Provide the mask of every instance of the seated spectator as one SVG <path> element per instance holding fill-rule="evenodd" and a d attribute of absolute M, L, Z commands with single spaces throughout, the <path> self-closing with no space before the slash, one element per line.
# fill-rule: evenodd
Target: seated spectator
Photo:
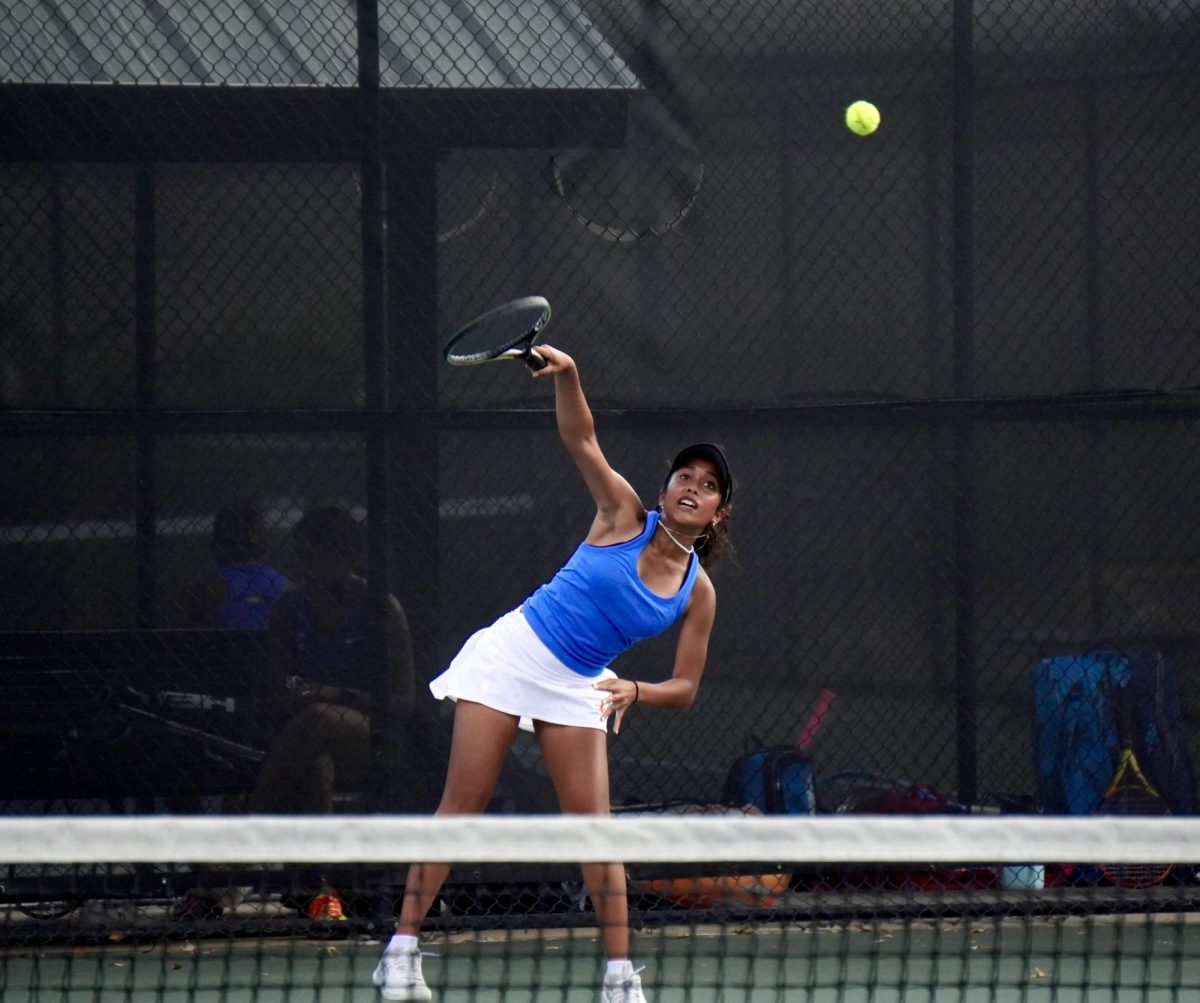
<path fill-rule="evenodd" d="M 265 562 L 268 549 L 268 536 L 262 512 L 252 503 L 237 501 L 222 506 L 214 516 L 211 546 L 216 565 L 216 574 L 203 577 L 190 585 L 184 604 L 184 626 L 195 627 L 261 629 L 267 626 L 273 604 L 288 586 L 287 578 Z"/>
<path fill-rule="evenodd" d="M 271 676 L 269 707 L 286 719 L 271 746 L 248 806 L 250 812 L 330 813 L 338 790 L 360 791 L 370 771 L 371 723 L 383 711 L 393 725 L 410 715 L 414 698 L 414 668 L 408 624 L 402 608 L 390 595 L 379 617 L 366 582 L 359 572 L 362 544 L 360 524 L 347 512 L 338 508 L 321 508 L 308 512 L 295 527 L 292 540 L 302 571 L 293 586 L 274 604 L 270 622 Z M 375 657 L 377 624 L 386 628 L 386 659 Z"/>
<path fill-rule="evenodd" d="M 269 604 L 254 601 L 255 589 L 235 590 L 233 582 L 255 583 L 254 574 L 222 576 L 230 585 L 224 606 L 210 606 L 226 626 L 234 619 L 246 626 L 262 608 L 268 608 L 269 675 L 265 713 L 282 722 L 270 743 L 262 770 L 244 809 L 251 813 L 332 813 L 336 792 L 361 792 L 370 773 L 372 722 L 386 719 L 393 727 L 406 725 L 414 701 L 414 667 L 408 624 L 401 605 L 388 595 L 381 618 L 360 570 L 362 551 L 361 526 L 347 511 L 337 508 L 319 508 L 306 513 L 292 532 L 292 545 L 301 571 L 285 592 Z M 231 539 L 245 545 L 236 553 L 247 554 L 253 523 L 231 507 L 223 510 L 214 527 L 214 550 L 224 557 Z M 199 888 L 190 891 L 174 910 L 179 917 L 202 918 L 220 914 L 234 897 L 234 890 L 210 891 Z M 334 894 L 315 873 L 310 884 L 319 890 L 289 901 L 316 919 L 342 919 L 342 905 Z M 379 659 L 375 642 L 379 625 L 385 628 L 386 657 Z"/>
<path fill-rule="evenodd" d="M 172 608 L 174 616 L 167 618 L 170 627 L 252 630 L 264 630 L 268 624 L 272 605 L 288 586 L 288 578 L 266 562 L 269 549 L 269 535 L 261 508 L 250 502 L 238 499 L 222 505 L 214 515 L 209 548 L 215 565 L 188 582 Z M 230 719 L 220 724 L 238 728 L 235 733 L 220 725 L 214 729 L 225 737 L 252 745 L 262 745 L 261 735 L 255 732 L 255 722 Z M 190 814 L 212 810 L 201 796 L 175 795 L 167 799 L 168 809 L 175 813 Z M 189 721 L 207 729 L 216 722 L 210 717 L 202 722 Z M 206 679 L 197 678 L 196 687 L 204 692 Z M 177 716 L 180 709 L 175 707 L 172 716 Z M 219 691 L 214 697 L 221 700 Z"/>

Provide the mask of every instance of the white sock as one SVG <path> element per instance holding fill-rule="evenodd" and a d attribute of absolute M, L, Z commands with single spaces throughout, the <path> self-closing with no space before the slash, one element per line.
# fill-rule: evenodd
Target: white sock
<path fill-rule="evenodd" d="M 391 938 L 385 950 L 387 953 L 399 953 L 414 950 L 418 948 L 418 936 L 396 933 Z"/>
<path fill-rule="evenodd" d="M 624 977 L 632 976 L 634 973 L 632 962 L 627 958 L 622 958 L 618 959 L 608 959 L 605 977 L 613 976 Z"/>

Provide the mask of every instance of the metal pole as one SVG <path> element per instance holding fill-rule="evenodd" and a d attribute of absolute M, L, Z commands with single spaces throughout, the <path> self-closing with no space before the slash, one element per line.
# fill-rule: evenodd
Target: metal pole
<path fill-rule="evenodd" d="M 391 374 L 391 401 L 401 420 L 393 422 L 392 456 L 404 474 L 394 488 L 399 504 L 393 507 L 392 545 L 394 562 L 403 569 L 396 587 L 410 624 L 417 680 L 418 706 L 427 693 L 421 683 L 439 670 L 439 610 L 438 597 L 440 534 L 439 496 L 440 468 L 439 453 L 441 417 L 438 412 L 437 335 L 437 150 L 415 141 L 405 149 L 403 163 L 390 163 L 387 178 L 389 290 L 388 339 L 391 356 L 396 363 Z"/>
<path fill-rule="evenodd" d="M 56 163 L 47 166 L 49 175 L 50 199 L 51 271 L 50 276 L 51 304 L 51 323 L 54 348 L 52 383 L 53 400 L 60 406 L 66 407 L 66 365 L 69 357 L 67 331 L 66 308 L 67 299 L 65 257 L 64 222 L 63 168 Z"/>
<path fill-rule="evenodd" d="M 135 176 L 134 234 L 135 248 L 135 405 L 138 416 L 135 459 L 134 497 L 135 547 L 135 608 L 139 627 L 154 625 L 157 596 L 157 544 L 156 461 L 153 416 L 157 404 L 156 266 L 155 171 L 153 164 L 139 164 Z"/>
<path fill-rule="evenodd" d="M 386 336 L 386 259 L 384 243 L 384 187 L 380 111 L 379 28 L 377 0 L 357 0 L 358 81 L 361 117 L 361 241 L 362 249 L 364 373 L 367 416 L 366 435 L 367 581 L 376 614 L 370 639 L 372 663 L 381 667 L 388 666 L 387 605 L 391 589 L 388 537 L 390 491 L 389 482 L 387 414 L 390 406 Z M 376 811 L 384 808 L 392 787 L 393 764 L 387 737 L 393 729 L 386 710 L 390 695 L 390 673 L 385 673 L 385 683 L 375 695 L 377 705 L 372 716 L 371 745 L 374 778 L 378 786 L 369 792 Z"/>
<path fill-rule="evenodd" d="M 939 396 L 939 347 L 945 343 L 945 281 L 942 231 L 945 221 L 941 208 L 943 185 L 938 173 L 945 116 L 940 101 L 932 98 L 925 102 L 924 116 L 925 186 L 924 190 L 925 238 L 925 302 L 926 348 L 924 355 L 926 378 L 922 391 L 931 398 Z M 930 600 L 928 613 L 929 679 L 945 681 L 944 655 L 947 643 L 945 615 L 940 595 L 946 580 L 943 554 L 937 546 L 929 549 L 927 573 Z M 941 539 L 944 533 L 947 488 L 940 470 L 927 486 L 931 539 Z M 910 429 L 907 433 L 914 438 L 925 437 L 935 454 L 943 441 L 942 426 Z"/>
<path fill-rule="evenodd" d="M 973 394 L 974 276 L 974 83 L 973 0 L 955 0 L 953 14 L 953 84 L 952 199 L 954 262 L 953 268 L 954 380 L 956 396 L 962 399 Z M 961 416 L 954 426 L 954 476 L 956 507 L 954 529 L 956 616 L 956 711 L 957 791 L 960 801 L 970 804 L 976 799 L 978 783 L 977 715 L 976 584 L 974 537 L 976 517 L 974 471 L 974 428 L 970 416 Z"/>
<path fill-rule="evenodd" d="M 1101 260 L 1100 249 L 1100 219 L 1103 208 L 1100 196 L 1100 165 L 1101 155 L 1099 137 L 1097 79 L 1089 74 L 1085 80 L 1084 101 L 1084 239 L 1085 325 L 1086 390 L 1100 390 L 1103 386 Z M 1092 636 L 1098 638 L 1105 635 L 1103 570 L 1107 559 L 1103 497 L 1100 486 L 1107 482 L 1103 476 L 1102 427 L 1098 420 L 1088 422 L 1086 471 L 1094 478 L 1081 486 L 1087 509 L 1088 540 L 1086 545 L 1090 623 Z"/>

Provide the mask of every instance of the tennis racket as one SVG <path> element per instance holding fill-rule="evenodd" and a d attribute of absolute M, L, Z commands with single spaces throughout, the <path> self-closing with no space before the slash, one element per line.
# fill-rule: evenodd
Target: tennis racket
<path fill-rule="evenodd" d="M 1115 689 L 1115 706 L 1118 735 L 1122 749 L 1114 776 L 1102 796 L 1096 813 L 1100 815 L 1137 816 L 1163 816 L 1171 814 L 1169 806 L 1142 771 L 1133 747 L 1136 728 L 1131 684 Z M 1115 884 L 1129 888 L 1142 888 L 1154 886 L 1165 880 L 1173 869 L 1173 864 L 1151 863 L 1123 863 L 1119 864 L 1100 864 L 1101 872 Z"/>
<path fill-rule="evenodd" d="M 456 331 L 445 346 L 443 356 L 450 365 L 466 366 L 509 359 L 522 361 L 533 370 L 540 370 L 549 363 L 534 351 L 534 346 L 548 324 L 551 316 L 550 302 L 540 296 L 530 296 L 511 301 L 478 316 Z"/>
<path fill-rule="evenodd" d="M 261 763 L 266 758 L 263 751 L 203 730 L 167 718 L 148 710 L 124 703 L 118 703 L 117 707 L 132 719 L 153 727 L 161 731 L 194 740 L 201 745 L 217 753 L 244 760 Z"/>

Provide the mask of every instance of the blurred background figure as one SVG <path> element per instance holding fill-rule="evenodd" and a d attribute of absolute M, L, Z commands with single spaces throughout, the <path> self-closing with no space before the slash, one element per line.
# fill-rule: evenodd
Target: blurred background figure
<path fill-rule="evenodd" d="M 207 574 L 191 584 L 182 603 L 182 626 L 218 628 L 263 629 L 268 625 L 273 604 L 288 587 L 288 578 L 266 562 L 269 549 L 269 536 L 262 511 L 253 503 L 239 500 L 224 504 L 214 515 L 211 546 L 216 565 L 216 574 Z"/>
<path fill-rule="evenodd" d="M 382 612 L 377 610 L 361 572 L 362 538 L 360 525 L 345 509 L 332 507 L 310 510 L 296 526 L 291 539 L 300 570 L 298 579 L 274 606 L 270 621 L 270 678 L 267 709 L 283 718 L 283 726 L 272 742 L 262 772 L 248 806 L 251 812 L 326 813 L 333 811 L 335 792 L 361 793 L 371 768 L 371 722 L 385 716 L 399 731 L 412 712 L 414 696 L 414 668 L 409 629 L 405 613 L 395 598 L 387 595 Z M 385 630 L 385 658 L 378 658 L 378 629 Z M 380 737 L 392 743 L 397 734 Z"/>
<path fill-rule="evenodd" d="M 246 809 L 252 813 L 332 813 L 339 794 L 360 803 L 370 794 L 374 752 L 395 758 L 404 746 L 414 701 L 414 664 L 407 618 L 397 600 L 388 594 L 380 611 L 361 572 L 362 537 L 360 524 L 344 508 L 329 507 L 310 510 L 295 527 L 291 543 L 300 569 L 298 579 L 276 603 L 270 619 L 270 673 L 265 710 L 284 720 L 270 747 Z M 345 919 L 342 902 L 318 870 L 301 879 L 308 888 L 283 899 L 312 918 L 324 921 Z M 372 742 L 372 723 L 388 728 Z M 384 630 L 383 658 L 377 631 Z"/>

